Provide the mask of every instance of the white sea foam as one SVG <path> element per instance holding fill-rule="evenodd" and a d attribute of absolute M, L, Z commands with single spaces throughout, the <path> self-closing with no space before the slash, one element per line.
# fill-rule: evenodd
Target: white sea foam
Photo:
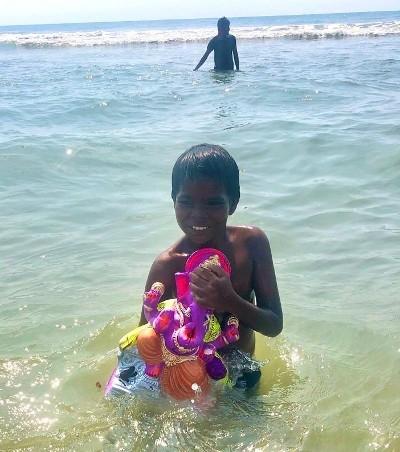
<path fill-rule="evenodd" d="M 30 47 L 73 47 L 110 46 L 144 44 L 158 44 L 205 41 L 215 34 L 215 28 L 188 28 L 186 29 L 161 29 L 121 31 L 86 31 L 39 33 L 0 33 L 0 44 Z M 283 25 L 248 27 L 235 27 L 234 33 L 240 40 L 277 39 L 311 40 L 316 39 L 338 39 L 352 37 L 376 37 L 392 35 L 400 35 L 400 21 L 391 21 L 389 22 L 359 23 L 351 24 L 341 23 L 319 24 Z"/>

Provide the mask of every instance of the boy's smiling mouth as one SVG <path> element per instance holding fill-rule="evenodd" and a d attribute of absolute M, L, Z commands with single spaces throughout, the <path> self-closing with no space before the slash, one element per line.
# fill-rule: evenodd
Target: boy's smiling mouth
<path fill-rule="evenodd" d="M 206 226 L 192 226 L 192 229 L 196 231 L 203 231 L 208 229 L 208 227 Z"/>

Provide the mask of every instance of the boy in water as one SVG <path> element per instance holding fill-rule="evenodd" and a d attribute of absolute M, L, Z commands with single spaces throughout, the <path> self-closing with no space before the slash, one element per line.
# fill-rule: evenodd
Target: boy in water
<path fill-rule="evenodd" d="M 210 53 L 214 50 L 214 59 L 215 65 L 214 69 L 218 71 L 232 70 L 234 69 L 232 55 L 235 62 L 236 70 L 239 70 L 239 59 L 237 49 L 235 36 L 229 34 L 230 28 L 230 22 L 226 17 L 222 17 L 217 21 L 218 34 L 210 40 L 207 46 L 207 49 L 194 70 L 195 71 L 199 69 L 207 59 Z"/>
<path fill-rule="evenodd" d="M 197 267 L 191 274 L 190 288 L 197 303 L 205 307 L 213 309 L 222 324 L 231 313 L 239 319 L 239 341 L 221 351 L 236 386 L 249 388 L 258 382 L 261 374 L 258 363 L 251 359 L 255 346 L 255 331 L 267 336 L 276 336 L 281 332 L 283 321 L 282 311 L 270 248 L 266 235 L 259 228 L 247 226 L 227 226 L 228 217 L 234 213 L 240 198 L 239 171 L 236 162 L 225 149 L 218 145 L 202 144 L 190 148 L 177 159 L 172 172 L 172 194 L 177 222 L 185 235 L 157 257 L 151 267 L 146 284 L 147 292 L 155 282 L 162 282 L 166 288 L 162 299 L 175 298 L 175 273 L 183 271 L 187 258 L 195 251 L 202 248 L 215 248 L 221 250 L 229 259 L 232 269 L 231 278 L 218 266 L 212 265 L 208 268 Z M 140 325 L 148 323 L 142 311 Z"/>

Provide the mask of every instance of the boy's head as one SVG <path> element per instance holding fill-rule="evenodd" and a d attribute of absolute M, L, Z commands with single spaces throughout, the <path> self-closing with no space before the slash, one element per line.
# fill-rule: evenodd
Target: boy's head
<path fill-rule="evenodd" d="M 229 34 L 230 28 L 230 21 L 225 17 L 221 17 L 217 22 L 218 34 L 222 35 L 226 35 Z"/>
<path fill-rule="evenodd" d="M 177 195 L 185 182 L 190 181 L 210 180 L 221 183 L 225 189 L 230 203 L 229 214 L 233 213 L 240 198 L 239 172 L 237 164 L 230 154 L 222 147 L 218 145 L 208 144 L 200 144 L 192 147 L 179 156 L 172 170 L 172 188 L 171 195 L 175 204 Z"/>

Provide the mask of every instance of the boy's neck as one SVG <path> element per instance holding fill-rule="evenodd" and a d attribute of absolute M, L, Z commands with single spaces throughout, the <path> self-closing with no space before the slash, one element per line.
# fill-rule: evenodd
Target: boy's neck
<path fill-rule="evenodd" d="M 206 243 L 201 244 L 197 244 L 190 241 L 186 236 L 184 241 L 182 244 L 185 252 L 189 253 L 190 254 L 193 252 L 203 248 L 212 248 L 219 249 L 221 250 L 226 248 L 228 242 L 229 242 L 228 238 L 228 234 L 226 230 L 224 237 L 216 238 Z"/>

